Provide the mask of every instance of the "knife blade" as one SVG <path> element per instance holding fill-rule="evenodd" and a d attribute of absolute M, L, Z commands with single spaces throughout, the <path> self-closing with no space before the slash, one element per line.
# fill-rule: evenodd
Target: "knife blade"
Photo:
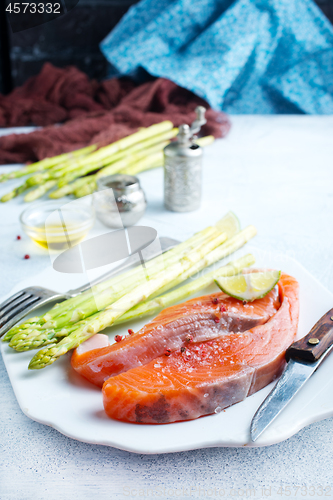
<path fill-rule="evenodd" d="M 252 419 L 250 431 L 252 442 L 256 441 L 258 438 L 283 410 L 317 369 L 322 362 L 333 349 L 333 309 L 331 309 L 318 321 L 306 336 L 292 344 L 286 351 L 286 357 L 287 365 L 276 385 L 260 406 Z"/>

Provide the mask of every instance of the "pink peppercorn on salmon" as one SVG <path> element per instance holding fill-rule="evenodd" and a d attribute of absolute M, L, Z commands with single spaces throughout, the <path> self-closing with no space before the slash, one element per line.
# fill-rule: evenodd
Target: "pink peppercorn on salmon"
<path fill-rule="evenodd" d="M 283 273 L 278 283 L 280 303 L 277 309 L 277 298 L 274 299 L 274 291 L 252 304 L 256 311 L 258 307 L 269 310 L 264 321 L 258 322 L 244 331 L 238 330 L 221 334 L 212 340 L 195 342 L 184 344 L 183 349 L 174 349 L 168 356 L 157 354 L 155 358 L 139 366 L 135 366 L 109 378 L 103 385 L 103 399 L 105 411 L 109 417 L 128 422 L 158 424 L 193 419 L 219 411 L 242 400 L 264 387 L 279 375 L 285 363 L 284 356 L 286 348 L 292 343 L 297 332 L 299 304 L 297 280 Z M 224 304 L 227 299 L 215 295 L 200 299 L 205 311 L 208 306 L 208 301 L 218 297 Z M 233 312 L 241 314 L 248 309 L 240 301 Z M 185 303 L 193 308 L 195 301 Z M 160 318 L 164 317 L 162 312 Z"/>
<path fill-rule="evenodd" d="M 159 356 L 176 351 L 189 344 L 201 342 L 218 338 L 232 332 L 242 332 L 267 322 L 276 312 L 280 306 L 279 290 L 276 286 L 266 297 L 247 304 L 221 293 L 217 293 L 193 299 L 181 304 L 167 308 L 138 332 L 112 345 L 108 345 L 107 337 L 103 335 L 96 336 L 81 345 L 74 351 L 71 362 L 74 369 L 91 382 L 100 386 L 111 376 L 115 376 L 130 369 L 147 364 Z"/>

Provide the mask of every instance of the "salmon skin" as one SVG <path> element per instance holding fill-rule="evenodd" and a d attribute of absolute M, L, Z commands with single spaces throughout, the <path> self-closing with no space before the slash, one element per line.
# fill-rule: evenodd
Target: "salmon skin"
<path fill-rule="evenodd" d="M 285 363 L 284 355 L 287 347 L 292 343 L 297 331 L 299 308 L 298 282 L 290 276 L 282 274 L 278 284 L 281 304 L 279 308 L 266 322 L 237 333 L 226 333 L 204 342 L 190 343 L 182 352 L 178 349 L 173 351 L 169 356 L 161 355 L 141 366 L 135 367 L 109 378 L 103 385 L 103 401 L 105 410 L 108 416 L 121 421 L 151 424 L 159 424 L 192 419 L 218 412 L 231 405 L 241 401 L 262 388 L 279 376 Z"/>
<path fill-rule="evenodd" d="M 195 343 L 211 340 L 232 333 L 243 332 L 267 322 L 271 316 L 275 314 L 280 306 L 278 287 L 275 287 L 266 297 L 247 304 L 222 293 L 217 293 L 193 299 L 181 304 L 165 309 L 152 321 L 146 325 L 137 333 L 127 337 L 120 342 L 100 348 L 94 349 L 95 340 L 93 336 L 89 345 L 83 344 L 74 351 L 71 362 L 74 369 L 91 382 L 101 387 L 110 376 L 115 376 L 133 368 L 147 364 L 154 359 L 164 354 L 165 350 L 176 351 L 187 345 L 186 339 L 190 339 Z M 99 338 L 97 348 L 101 340 Z"/>

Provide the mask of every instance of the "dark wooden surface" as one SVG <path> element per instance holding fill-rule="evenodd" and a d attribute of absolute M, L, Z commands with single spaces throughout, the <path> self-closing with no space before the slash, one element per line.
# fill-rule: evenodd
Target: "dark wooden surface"
<path fill-rule="evenodd" d="M 76 7 L 63 16 L 50 22 L 22 31 L 13 33 L 9 26 L 9 51 L 11 63 L 11 79 L 14 87 L 22 84 L 31 76 L 36 75 L 47 60 L 55 65 L 61 67 L 69 65 L 75 65 L 91 77 L 100 80 L 107 76 L 107 63 L 99 48 L 99 44 L 119 21 L 131 5 L 135 4 L 139 0 L 80 0 Z M 6 90 L 1 83 L 4 78 L 0 79 L 0 93 Z M 77 0 L 66 0 L 66 5 L 69 5 Z"/>
<path fill-rule="evenodd" d="M 320 319 L 306 336 L 292 344 L 288 349 L 286 353 L 286 359 L 288 360 L 291 358 L 314 362 L 319 359 L 322 355 L 333 343 L 333 308 Z M 318 339 L 320 343 L 314 344 L 308 343 L 310 339 Z"/>
<path fill-rule="evenodd" d="M 0 92 L 7 93 L 11 87 L 21 85 L 30 77 L 38 73 L 45 61 L 49 61 L 60 67 L 72 64 L 77 66 L 91 77 L 100 80 L 107 76 L 107 63 L 99 49 L 99 43 L 112 29 L 131 6 L 139 0 L 79 0 L 78 4 L 64 16 L 50 22 L 22 31 L 13 34 L 9 27 L 8 48 L 4 47 L 4 42 L 0 40 L 0 47 L 3 51 L 0 63 Z M 333 24 L 333 0 L 316 0 L 316 2 Z M 4 4 L 6 0 L 0 0 L 0 15 L 4 24 Z M 64 0 L 68 8 L 76 4 L 78 0 Z M 3 61 L 10 56 L 11 68 Z M 3 35 L 4 30 L 0 28 Z"/>

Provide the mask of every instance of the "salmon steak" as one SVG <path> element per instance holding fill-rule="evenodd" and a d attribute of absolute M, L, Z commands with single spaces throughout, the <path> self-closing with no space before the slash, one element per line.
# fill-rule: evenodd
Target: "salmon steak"
<path fill-rule="evenodd" d="M 195 343 L 211 340 L 231 332 L 235 333 L 246 331 L 254 327 L 267 322 L 280 306 L 279 293 L 277 287 L 264 298 L 245 305 L 240 301 L 225 294 L 218 293 L 193 299 L 181 304 L 167 308 L 135 334 L 128 336 L 120 342 L 110 345 L 105 335 L 94 336 L 75 350 L 71 360 L 73 368 L 84 377 L 94 384 L 102 387 L 105 380 L 133 368 L 147 364 L 154 359 L 164 354 L 166 350 L 170 352 L 178 351 L 188 343 L 187 339 Z"/>
<path fill-rule="evenodd" d="M 293 341 L 297 332 L 299 307 L 298 283 L 294 278 L 282 273 L 277 286 L 263 298 L 247 304 L 220 293 L 197 298 L 166 309 L 137 333 L 116 344 L 105 345 L 106 336 L 100 335 L 100 341 L 104 346 L 95 349 L 91 339 L 77 348 L 72 357 L 72 366 L 83 376 L 97 385 L 103 385 L 103 404 L 108 417 L 122 421 L 151 424 L 160 424 L 193 419 L 219 411 L 242 400 L 264 387 L 280 375 L 285 363 L 285 351 Z"/>

